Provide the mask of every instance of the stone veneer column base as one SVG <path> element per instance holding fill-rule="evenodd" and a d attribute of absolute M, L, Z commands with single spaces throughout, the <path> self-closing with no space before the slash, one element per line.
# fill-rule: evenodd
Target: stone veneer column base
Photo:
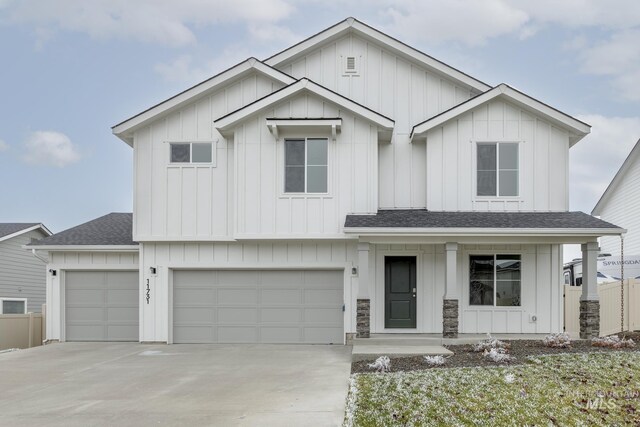
<path fill-rule="evenodd" d="M 458 300 L 452 299 L 443 299 L 443 338 L 457 338 L 458 334 L 459 320 Z"/>
<path fill-rule="evenodd" d="M 599 301 L 585 300 L 580 300 L 580 339 L 591 339 L 599 336 L 600 308 Z"/>
<path fill-rule="evenodd" d="M 356 327 L 356 338 L 370 338 L 370 299 L 357 299 Z"/>

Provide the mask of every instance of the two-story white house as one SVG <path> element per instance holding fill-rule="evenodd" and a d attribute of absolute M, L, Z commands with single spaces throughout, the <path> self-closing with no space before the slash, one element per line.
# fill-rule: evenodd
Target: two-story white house
<path fill-rule="evenodd" d="M 569 149 L 590 132 L 590 126 L 507 85 L 490 86 L 351 17 L 263 61 L 251 58 L 113 127 L 113 134 L 132 147 L 134 162 L 134 214 L 111 214 L 33 244 L 49 256 L 47 337 L 62 340 L 123 340 L 175 343 L 340 343 L 353 336 L 368 337 L 370 333 L 442 333 L 449 338 L 461 333 L 545 333 L 562 331 L 562 243 L 580 243 L 586 263 L 583 302 L 583 336 L 597 334 L 599 309 L 596 288 L 597 238 L 622 233 L 620 228 L 580 212 L 569 212 L 568 183 Z"/>

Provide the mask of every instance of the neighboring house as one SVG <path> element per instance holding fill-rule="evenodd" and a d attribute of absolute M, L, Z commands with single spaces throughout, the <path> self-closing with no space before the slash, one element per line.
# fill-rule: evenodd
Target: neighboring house
<path fill-rule="evenodd" d="M 613 222 L 627 229 L 624 239 L 624 249 L 625 255 L 640 256 L 640 141 L 639 139 L 592 211 L 592 215 L 598 216 L 605 221 Z M 601 248 L 602 252 L 618 257 L 621 255 L 621 243 L 619 237 L 605 236 L 600 239 Z"/>
<path fill-rule="evenodd" d="M 568 212 L 568 150 L 590 132 L 590 126 L 504 84 L 491 87 L 352 18 L 349 18 L 265 60 L 249 59 L 113 127 L 113 133 L 134 149 L 134 215 L 111 214 L 31 245 L 49 254 L 48 299 L 49 305 L 48 338 L 64 340 L 138 340 L 144 342 L 191 343 L 201 342 L 342 343 L 350 336 L 368 337 L 369 333 L 443 333 L 447 338 L 462 333 L 546 333 L 563 331 L 562 244 L 581 243 L 587 266 L 584 281 L 584 335 L 597 334 L 596 260 L 599 236 L 621 234 L 620 228 L 580 212 Z"/>
<path fill-rule="evenodd" d="M 45 301 L 46 279 L 45 269 L 46 265 L 43 261 L 34 257 L 30 252 L 25 250 L 22 246 L 52 234 L 42 223 L 0 223 L 0 314 L 23 314 L 29 312 L 39 313 Z"/>

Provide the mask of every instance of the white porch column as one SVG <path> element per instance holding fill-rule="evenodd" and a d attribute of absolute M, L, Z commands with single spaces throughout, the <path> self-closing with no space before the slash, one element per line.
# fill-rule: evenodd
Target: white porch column
<path fill-rule="evenodd" d="M 445 245 L 445 292 L 443 300 L 443 337 L 448 338 L 455 338 L 458 336 L 459 322 L 459 295 L 457 277 L 457 264 L 458 244 L 454 242 L 447 242 Z"/>
<path fill-rule="evenodd" d="M 370 244 L 366 242 L 360 242 L 358 245 L 358 288 L 356 314 L 356 338 L 369 338 L 370 334 L 370 302 L 369 289 L 370 285 L 369 274 L 369 256 Z"/>
<path fill-rule="evenodd" d="M 600 249 L 597 242 L 589 242 L 581 245 L 582 253 L 582 294 L 580 304 L 580 337 L 586 339 L 599 336 L 599 316 L 600 312 L 599 301 L 599 296 L 597 286 L 597 259 Z"/>

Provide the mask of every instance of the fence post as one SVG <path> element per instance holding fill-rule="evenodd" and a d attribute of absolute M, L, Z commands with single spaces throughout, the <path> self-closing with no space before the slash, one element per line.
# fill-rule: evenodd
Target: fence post
<path fill-rule="evenodd" d="M 47 338 L 46 325 L 46 312 L 47 306 L 46 304 L 42 304 L 42 310 L 41 308 L 42 314 L 41 337 L 41 339 L 42 343 L 41 344 L 45 342 Z"/>
<path fill-rule="evenodd" d="M 34 334 L 33 327 L 33 314 L 34 313 L 30 312 L 28 313 L 29 317 L 28 336 L 29 334 L 28 343 L 28 348 L 30 348 L 32 347 L 33 339 L 33 332 Z"/>

